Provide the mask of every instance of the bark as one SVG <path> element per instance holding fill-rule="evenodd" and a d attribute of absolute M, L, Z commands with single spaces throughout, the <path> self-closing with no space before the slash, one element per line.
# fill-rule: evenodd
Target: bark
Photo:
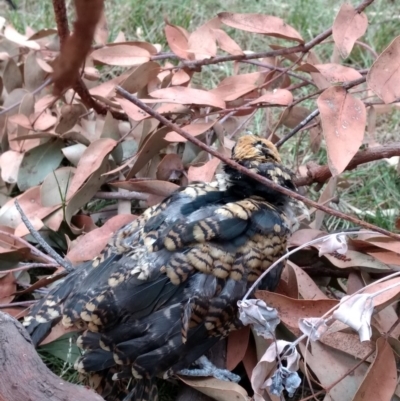
<path fill-rule="evenodd" d="M 0 311 L 0 401 L 42 401 L 46 400 L 51 401 L 104 401 L 103 398 L 90 389 L 82 386 L 69 383 L 61 379 L 49 370 L 36 352 L 30 340 L 29 336 L 21 324 L 15 319 L 9 315 Z"/>

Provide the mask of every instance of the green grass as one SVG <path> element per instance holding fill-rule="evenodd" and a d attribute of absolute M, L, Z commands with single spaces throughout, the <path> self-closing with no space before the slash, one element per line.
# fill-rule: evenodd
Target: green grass
<path fill-rule="evenodd" d="M 106 9 L 111 41 L 115 38 L 119 31 L 123 31 L 128 40 L 142 40 L 161 44 L 167 50 L 163 29 L 164 19 L 192 31 L 218 13 L 224 11 L 246 13 L 264 13 L 281 17 L 301 33 L 305 40 L 309 40 L 332 25 L 333 19 L 343 1 L 333 0 L 205 0 L 201 1 L 185 0 L 106 0 Z M 395 218 L 399 215 L 400 203 L 399 197 L 400 183 L 396 168 L 388 165 L 384 160 L 365 165 L 354 171 L 345 173 L 337 191 L 339 202 L 336 207 L 343 211 L 360 217 L 380 226 L 393 230 Z M 398 16 L 398 1 L 377 0 L 366 10 L 370 24 L 366 35 L 361 39 L 379 54 L 400 32 L 400 20 Z M 55 26 L 51 0 L 15 0 L 19 7 L 18 11 L 14 12 L 5 7 L 1 8 L 2 14 L 22 33 L 27 25 L 36 30 Z M 326 152 L 323 148 L 316 154 L 311 154 L 307 132 L 303 132 L 300 140 L 300 134 L 285 145 L 282 150 L 288 163 L 292 165 L 304 164 L 310 160 L 323 164 L 327 163 Z M 400 112 L 377 115 L 376 137 L 378 142 L 387 143 L 394 139 L 400 127 Z M 266 37 L 229 28 L 227 31 L 243 49 L 257 51 L 267 49 L 269 43 L 278 41 Z M 222 66 L 207 66 L 197 75 L 195 83 L 207 88 L 215 86 L 222 77 L 231 74 L 233 63 Z M 372 53 L 357 46 L 344 64 L 361 69 L 370 67 L 374 60 Z M 63 373 L 68 380 L 76 380 L 72 368 L 53 356 L 45 356 L 45 361 L 58 373 Z M 265 110 L 260 110 L 247 127 L 254 132 L 265 133 L 267 119 Z M 329 62 L 333 47 L 333 43 L 326 43 L 315 48 L 322 62 Z M 333 230 L 350 227 L 346 222 L 330 217 L 325 220 L 326 229 Z M 303 104 L 311 110 L 316 107 L 314 101 L 308 101 Z M 303 89 L 296 92 L 296 96 L 303 96 L 309 92 Z M 245 65 L 240 72 L 253 71 L 253 67 Z M 283 127 L 276 131 L 280 136 L 289 130 Z M 320 194 L 310 190 L 311 196 L 316 200 Z M 276 122 L 278 114 L 274 111 L 271 118 Z M 384 214 L 387 209 L 395 211 L 390 215 Z M 91 206 L 98 207 L 102 202 L 97 201 Z M 361 1 L 350 1 L 355 5 Z"/>

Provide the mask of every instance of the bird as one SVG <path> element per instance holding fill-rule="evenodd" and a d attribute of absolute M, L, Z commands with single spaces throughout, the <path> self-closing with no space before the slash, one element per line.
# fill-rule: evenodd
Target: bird
<path fill-rule="evenodd" d="M 297 211 L 304 208 L 302 203 L 249 177 L 226 163 L 220 176 L 213 183 L 195 182 L 179 189 L 159 204 L 148 209 L 139 217 L 116 232 L 99 256 L 80 265 L 33 307 L 23 322 L 35 345 L 39 344 L 57 323 L 74 328 L 80 333 L 76 343 L 84 352 L 74 365 L 89 384 L 107 400 L 125 400 L 153 401 L 158 399 L 155 377 L 168 379 L 180 373 L 203 372 L 225 380 L 237 381 L 237 376 L 227 370 L 214 368 L 203 356 L 216 343 L 243 326 L 238 316 L 237 304 L 257 278 L 286 252 L 288 238 L 298 227 Z M 239 138 L 232 149 L 232 160 L 283 187 L 297 192 L 293 172 L 284 166 L 277 148 L 269 140 L 253 135 L 246 135 Z M 281 262 L 261 280 L 258 288 L 273 291 L 278 285 L 283 267 Z"/>

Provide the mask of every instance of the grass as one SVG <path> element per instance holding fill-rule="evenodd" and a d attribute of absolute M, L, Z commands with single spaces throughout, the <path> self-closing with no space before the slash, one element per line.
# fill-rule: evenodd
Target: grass
<path fill-rule="evenodd" d="M 172 23 L 192 31 L 218 13 L 224 11 L 246 13 L 263 13 L 279 16 L 301 33 L 305 40 L 309 40 L 330 27 L 342 1 L 333 0 L 265 0 L 205 0 L 201 1 L 185 0 L 106 0 L 106 9 L 111 41 L 115 38 L 119 31 L 123 31 L 128 40 L 142 40 L 160 44 L 166 50 L 166 43 L 162 27 L 166 18 Z M 399 176 L 396 168 L 383 161 L 367 164 L 354 171 L 344 173 L 336 191 L 339 199 L 337 207 L 344 212 L 354 214 L 375 224 L 391 230 L 395 229 L 395 218 L 399 216 L 400 202 L 398 195 L 400 188 Z M 400 32 L 397 1 L 377 0 L 367 10 L 370 25 L 366 34 L 362 40 L 379 54 Z M 15 0 L 19 7 L 18 12 L 10 11 L 7 6 L 1 8 L 3 15 L 22 33 L 27 25 L 36 30 L 55 26 L 51 0 Z M 324 147 L 315 154 L 311 153 L 308 132 L 303 132 L 286 144 L 282 150 L 286 160 L 294 165 L 303 164 L 312 160 L 324 165 L 328 161 Z M 380 143 L 387 143 L 393 140 L 400 127 L 400 112 L 395 112 L 377 115 L 376 132 L 376 140 Z M 265 50 L 268 44 L 276 41 L 262 36 L 227 28 L 227 31 L 243 49 L 257 51 Z M 203 69 L 196 79 L 196 83 L 208 88 L 213 87 L 224 76 L 231 74 L 233 63 L 222 66 L 210 66 Z M 343 64 L 357 68 L 369 68 L 374 60 L 373 54 L 369 51 L 356 46 L 350 57 Z M 264 133 L 269 118 L 264 110 L 260 110 L 255 116 L 248 128 L 254 132 Z M 316 50 L 322 62 L 329 62 L 333 47 L 332 42 L 318 46 Z M 335 230 L 348 227 L 348 223 L 329 217 L 325 221 L 325 225 L 328 230 Z M 48 355 L 46 361 L 58 372 L 70 372 L 69 366 Z M 311 110 L 315 109 L 315 101 L 308 101 L 303 104 Z M 304 96 L 308 90 L 297 91 L 296 96 Z M 276 132 L 281 135 L 288 131 L 283 127 Z M 320 193 L 314 193 L 311 189 L 311 196 L 317 199 Z M 242 71 L 252 71 L 253 67 L 245 66 Z M 276 113 L 271 116 L 275 122 L 277 117 Z M 68 0 L 70 10 L 73 1 Z M 360 1 L 350 1 L 355 5 Z"/>

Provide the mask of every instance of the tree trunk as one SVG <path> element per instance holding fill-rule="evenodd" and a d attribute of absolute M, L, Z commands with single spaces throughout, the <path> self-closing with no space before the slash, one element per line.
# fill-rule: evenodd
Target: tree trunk
<path fill-rule="evenodd" d="M 31 343 L 29 336 L 21 324 L 15 319 L 9 315 L 0 311 L 0 401 L 42 401 L 46 400 L 51 401 L 104 401 L 102 397 L 97 394 L 92 390 L 82 386 L 69 383 L 61 379 L 49 370 L 36 352 Z"/>

